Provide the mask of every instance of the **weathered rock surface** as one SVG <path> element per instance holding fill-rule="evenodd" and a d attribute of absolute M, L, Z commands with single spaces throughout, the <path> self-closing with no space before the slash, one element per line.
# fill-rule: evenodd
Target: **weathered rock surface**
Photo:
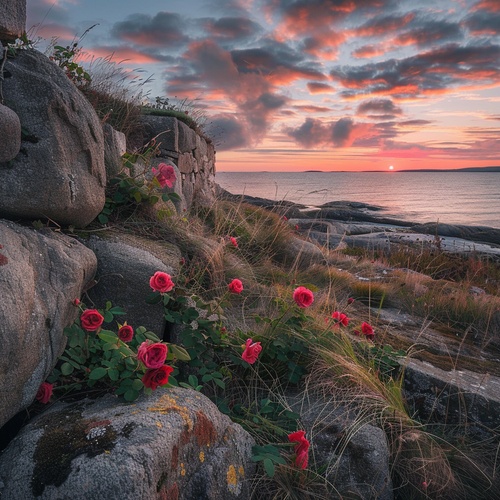
<path fill-rule="evenodd" d="M 0 163 L 11 161 L 19 152 L 21 143 L 21 127 L 19 118 L 15 112 L 9 108 L 1 104 L 0 105 L 0 135 L 1 139 L 0 146 Z"/>
<path fill-rule="evenodd" d="M 461 425 L 468 428 L 470 433 L 480 433 L 485 432 L 489 429 L 500 429 L 500 378 L 486 374 L 475 373 L 467 370 L 457 370 L 445 371 L 426 362 L 417 360 L 410 360 L 404 363 L 405 373 L 405 389 L 408 402 L 418 417 L 423 420 L 430 420 L 453 425 Z"/>
<path fill-rule="evenodd" d="M 98 263 L 96 278 L 97 284 L 88 291 L 89 298 L 97 308 L 102 308 L 108 300 L 114 305 L 126 308 L 127 315 L 122 318 L 134 327 L 144 326 L 162 338 L 165 326 L 165 321 L 163 317 L 163 304 L 149 305 L 145 302 L 147 296 L 152 293 L 149 283 L 150 278 L 157 271 L 162 271 L 174 275 L 179 266 L 181 256 L 180 251 L 176 246 L 166 242 L 153 241 L 130 235 L 123 234 L 119 236 L 101 238 L 94 236 L 82 242 L 96 254 Z"/>
<path fill-rule="evenodd" d="M 302 422 L 311 442 L 315 465 L 325 469 L 324 476 L 335 489 L 331 498 L 352 498 L 392 500 L 393 496 L 389 459 L 390 455 L 386 435 L 382 429 L 366 423 L 359 425 L 355 423 L 355 415 L 348 412 L 346 408 L 323 399 L 316 399 L 309 395 L 306 403 L 296 397 L 288 399 L 294 410 L 300 412 Z"/>
<path fill-rule="evenodd" d="M 0 41 L 11 42 L 15 41 L 15 39 L 21 36 L 26 29 L 26 0 L 3 0 L 0 3 Z"/>
<path fill-rule="evenodd" d="M 0 427 L 12 416 L 32 403 L 39 387 L 51 371 L 65 346 L 67 340 L 62 330 L 74 321 L 78 311 L 72 303 L 73 299 L 80 296 L 85 285 L 94 275 L 96 268 L 96 260 L 93 252 L 72 238 L 50 231 L 37 231 L 6 221 L 0 221 L 0 342 L 2 349 L 0 360 Z"/>
<path fill-rule="evenodd" d="M 64 71 L 42 54 L 34 50 L 21 50 L 15 58 L 8 59 L 5 67 L 12 75 L 4 81 L 5 102 L 19 117 L 23 131 L 20 153 L 8 164 L 0 164 L 0 214 L 11 217 L 35 219 L 47 217 L 62 225 L 85 226 L 97 216 L 104 206 L 106 177 L 104 162 L 104 145 L 102 127 L 96 114 L 90 104 L 67 77 Z"/>
<path fill-rule="evenodd" d="M 289 244 L 284 248 L 283 257 L 284 263 L 290 266 L 295 266 L 299 269 L 306 269 L 315 264 L 324 264 L 326 261 L 323 254 L 318 246 L 310 242 L 300 238 L 295 237 L 290 239 Z"/>
<path fill-rule="evenodd" d="M 104 158 L 107 178 L 110 179 L 116 176 L 123 168 L 123 162 L 122 157 L 126 152 L 126 139 L 125 134 L 116 130 L 106 122 L 103 126 L 104 140 Z"/>
<path fill-rule="evenodd" d="M 0 495 L 3 500 L 35 499 L 46 500 L 83 500 L 105 498 L 111 500 L 141 500 L 250 499 L 248 478 L 252 476 L 255 466 L 250 459 L 253 440 L 240 426 L 221 413 L 206 397 L 195 391 L 173 388 L 156 390 L 151 396 L 139 398 L 134 404 L 127 404 L 110 395 L 95 401 L 88 400 L 71 404 L 57 403 L 25 427 L 0 457 Z"/>

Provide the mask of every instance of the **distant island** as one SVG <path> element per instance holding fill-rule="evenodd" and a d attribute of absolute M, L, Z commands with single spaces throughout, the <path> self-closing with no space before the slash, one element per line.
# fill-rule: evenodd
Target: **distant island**
<path fill-rule="evenodd" d="M 500 172 L 500 166 L 488 166 L 486 167 L 471 167 L 451 169 L 413 169 L 397 170 L 395 169 L 390 171 L 392 173 L 401 172 Z M 304 173 L 325 173 L 329 172 L 334 173 L 348 173 L 352 171 L 340 170 L 342 171 L 334 170 L 330 171 L 326 170 L 305 170 Z M 365 170 L 361 172 L 382 172 L 386 173 L 390 172 L 386 170 Z"/>
<path fill-rule="evenodd" d="M 490 166 L 486 167 L 470 167 L 454 169 L 414 169 L 400 170 L 397 172 L 500 172 L 500 166 Z"/>

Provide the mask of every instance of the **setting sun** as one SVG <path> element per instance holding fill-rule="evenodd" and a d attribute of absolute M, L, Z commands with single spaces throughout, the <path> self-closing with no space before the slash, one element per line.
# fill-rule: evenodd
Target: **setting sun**
<path fill-rule="evenodd" d="M 390 171 L 394 170 L 394 166 L 390 165 L 392 166 L 389 166 L 389 170 L 392 170 Z"/>

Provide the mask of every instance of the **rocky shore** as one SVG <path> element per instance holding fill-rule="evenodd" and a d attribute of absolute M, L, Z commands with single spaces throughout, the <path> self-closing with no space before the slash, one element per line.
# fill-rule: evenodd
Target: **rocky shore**
<path fill-rule="evenodd" d="M 232 194 L 218 186 L 218 196 L 222 199 L 236 202 L 240 201 L 272 210 L 286 217 L 301 233 L 305 233 L 314 241 L 329 248 L 358 247 L 374 250 L 390 250 L 398 245 L 418 245 L 428 248 L 434 248 L 451 253 L 483 255 L 500 260 L 500 229 L 483 226 L 454 225 L 443 223 L 427 223 L 421 224 L 399 219 L 386 217 L 379 213 L 385 209 L 379 206 L 360 202 L 339 201 L 329 202 L 317 207 L 311 207 L 287 201 L 274 201 L 262 198 Z"/>

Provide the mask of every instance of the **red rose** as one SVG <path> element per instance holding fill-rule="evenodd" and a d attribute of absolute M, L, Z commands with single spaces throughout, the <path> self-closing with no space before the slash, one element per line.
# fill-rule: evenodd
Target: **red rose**
<path fill-rule="evenodd" d="M 104 320 L 103 316 L 95 309 L 90 309 L 83 312 L 80 318 L 82 328 L 88 331 L 95 331 L 99 329 L 102 324 Z"/>
<path fill-rule="evenodd" d="M 310 445 L 309 441 L 305 437 L 305 431 L 301 430 L 292 433 L 288 435 L 289 442 L 295 442 L 296 444 L 294 449 L 296 456 L 295 462 L 296 466 L 303 469 L 307 468 L 308 462 L 308 453 Z"/>
<path fill-rule="evenodd" d="M 118 338 L 124 342 L 129 342 L 132 340 L 134 333 L 132 326 L 125 324 L 118 330 Z"/>
<path fill-rule="evenodd" d="M 262 347 L 260 342 L 253 343 L 252 339 L 250 338 L 246 340 L 245 349 L 242 355 L 242 359 L 248 363 L 253 364 L 257 360 L 258 356 L 262 350 Z"/>
<path fill-rule="evenodd" d="M 155 176 L 159 183 L 162 188 L 166 186 L 172 188 L 176 180 L 176 175 L 174 167 L 170 165 L 164 163 L 160 163 L 157 168 L 153 167 L 152 170 L 153 175 Z"/>
<path fill-rule="evenodd" d="M 238 243 L 236 238 L 234 237 L 230 237 L 230 241 L 233 246 L 237 248 L 238 247 Z"/>
<path fill-rule="evenodd" d="M 366 337 L 367 339 L 372 340 L 374 339 L 374 330 L 372 326 L 369 323 L 363 322 L 361 326 L 361 333 L 363 333 Z"/>
<path fill-rule="evenodd" d="M 228 286 L 229 290 L 231 293 L 240 294 L 243 290 L 243 286 L 242 282 L 238 279 L 233 279 L 229 284 Z"/>
<path fill-rule="evenodd" d="M 147 368 L 154 369 L 160 368 L 165 362 L 167 354 L 168 349 L 166 344 L 160 343 L 152 343 L 149 339 L 140 345 L 138 349 L 137 355 L 137 359 L 143 363 Z"/>
<path fill-rule="evenodd" d="M 293 298 L 297 305 L 302 308 L 310 307 L 314 300 L 314 296 L 312 291 L 302 286 L 296 288 L 293 294 Z"/>
<path fill-rule="evenodd" d="M 147 370 L 143 377 L 142 376 L 142 381 L 145 387 L 155 390 L 159 386 L 167 385 L 169 376 L 173 370 L 173 368 L 164 364 L 161 368 Z"/>
<path fill-rule="evenodd" d="M 171 291 L 175 285 L 172 280 L 170 275 L 164 272 L 157 271 L 150 279 L 150 287 L 154 290 L 159 292 L 164 293 Z"/>
<path fill-rule="evenodd" d="M 348 326 L 349 320 L 349 318 L 344 314 L 337 311 L 332 314 L 332 318 L 336 321 L 334 326 L 338 327 L 339 325 Z"/>
<path fill-rule="evenodd" d="M 78 298 L 75 298 L 73 301 L 73 305 L 78 306 L 79 306 L 81 302 L 80 301 Z"/>
<path fill-rule="evenodd" d="M 350 304 L 354 303 L 355 301 L 355 299 L 351 297 L 347 299 L 347 303 Z"/>
<path fill-rule="evenodd" d="M 53 391 L 53 385 L 47 382 L 43 382 L 40 386 L 37 392 L 36 396 L 36 400 L 44 404 L 48 403 L 52 395 Z"/>

